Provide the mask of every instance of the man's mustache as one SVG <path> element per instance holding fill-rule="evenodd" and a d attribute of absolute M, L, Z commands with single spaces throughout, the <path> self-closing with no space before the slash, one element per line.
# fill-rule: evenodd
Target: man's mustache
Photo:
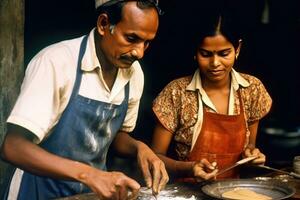
<path fill-rule="evenodd" d="M 121 58 L 119 59 L 133 63 L 134 61 L 138 60 L 138 58 L 134 56 L 130 56 L 124 55 L 119 57 Z"/>

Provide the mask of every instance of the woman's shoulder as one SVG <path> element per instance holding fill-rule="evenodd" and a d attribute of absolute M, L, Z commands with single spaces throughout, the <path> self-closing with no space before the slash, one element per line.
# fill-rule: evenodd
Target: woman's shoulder
<path fill-rule="evenodd" d="M 182 90 L 184 89 L 185 91 L 186 88 L 190 83 L 192 79 L 192 76 L 190 75 L 188 76 L 186 76 L 175 79 L 169 82 L 165 88 L 171 89 Z"/>
<path fill-rule="evenodd" d="M 269 95 L 267 91 L 267 90 L 264 85 L 260 79 L 252 75 L 247 74 L 243 73 L 240 73 L 241 77 L 242 76 L 247 82 L 248 80 L 249 86 L 246 87 L 242 86 L 242 90 L 245 96 L 248 96 L 249 99 L 252 99 L 257 97 L 258 96 L 264 96 L 268 97 Z"/>
<path fill-rule="evenodd" d="M 243 73 L 240 73 L 240 74 L 244 79 L 248 81 L 249 85 L 248 87 L 242 87 L 242 90 L 244 94 L 248 99 L 253 99 L 251 100 L 257 99 L 258 96 L 268 99 L 270 99 L 270 98 L 269 94 L 266 88 L 260 79 L 252 75 L 247 74 Z"/>
<path fill-rule="evenodd" d="M 244 98 L 248 99 L 250 101 L 259 101 L 263 102 L 264 101 L 268 101 L 271 105 L 271 98 L 266 88 L 259 78 L 256 77 L 252 75 L 241 73 L 240 74 L 243 78 L 249 82 L 249 86 L 247 87 L 242 87 L 243 94 Z M 263 101 L 261 100 L 264 99 Z"/>
<path fill-rule="evenodd" d="M 249 86 L 247 87 L 242 87 L 241 90 L 241 95 L 243 99 L 247 116 L 248 122 L 251 122 L 259 120 L 267 114 L 270 110 L 272 104 L 272 100 L 268 92 L 262 82 L 256 77 L 252 75 L 241 73 L 240 74 L 243 78 L 249 82 Z"/>
<path fill-rule="evenodd" d="M 258 78 L 255 76 L 248 74 L 244 73 L 240 73 L 239 71 L 239 73 L 247 82 L 248 80 L 249 86 L 251 88 L 263 85 L 262 81 Z"/>

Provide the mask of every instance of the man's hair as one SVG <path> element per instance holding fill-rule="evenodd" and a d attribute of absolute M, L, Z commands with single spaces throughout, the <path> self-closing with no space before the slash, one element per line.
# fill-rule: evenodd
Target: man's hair
<path fill-rule="evenodd" d="M 155 8 L 160 16 L 162 14 L 162 12 L 158 5 L 158 0 L 119 0 L 112 4 L 106 4 L 106 3 L 100 6 L 96 9 L 96 19 L 100 14 L 105 13 L 108 15 L 110 22 L 111 25 L 113 26 L 120 22 L 122 18 L 122 10 L 124 6 L 127 2 L 134 1 L 136 2 L 138 8 L 143 9 Z"/>

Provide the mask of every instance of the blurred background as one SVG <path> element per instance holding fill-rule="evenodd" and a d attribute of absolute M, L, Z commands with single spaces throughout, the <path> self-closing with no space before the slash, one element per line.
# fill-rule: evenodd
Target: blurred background
<path fill-rule="evenodd" d="M 151 110 L 152 101 L 164 86 L 173 79 L 193 73 L 195 68 L 192 63 L 192 58 L 189 53 L 187 32 L 192 31 L 193 26 L 202 26 L 197 23 L 199 14 L 208 13 L 226 2 L 229 8 L 236 13 L 242 23 L 240 27 L 244 35 L 243 45 L 238 64 L 235 68 L 238 71 L 251 74 L 257 77 L 263 82 L 273 99 L 273 106 L 271 111 L 261 122 L 257 144 L 266 155 L 268 164 L 277 167 L 283 167 L 289 165 L 295 155 L 300 155 L 300 96 L 299 92 L 300 80 L 300 1 L 294 0 L 277 1 L 261 0 L 229 0 L 225 1 L 217 0 L 212 1 L 192 0 L 160 0 L 160 6 L 164 12 L 160 22 L 160 27 L 156 38 L 147 51 L 143 60 L 141 61 L 145 76 L 145 83 L 144 92 L 141 102 L 139 117 L 133 136 L 150 144 L 153 127 L 155 123 Z M 40 50 L 46 46 L 55 42 L 80 36 L 88 33 L 95 26 L 94 5 L 94 0 L 55 0 L 49 1 L 31 0 L 25 2 L 24 25 L 24 70 L 32 57 Z M 140 176 L 134 166 L 134 162 L 116 156 L 110 151 L 109 164 L 111 170 L 121 168 L 133 176 Z M 8 1 L 1 0 L 2 7 Z M 18 78 L 19 85 L 22 79 Z"/>

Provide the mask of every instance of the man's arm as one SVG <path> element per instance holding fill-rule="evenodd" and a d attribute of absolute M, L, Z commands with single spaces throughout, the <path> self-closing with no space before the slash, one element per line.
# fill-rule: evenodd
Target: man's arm
<path fill-rule="evenodd" d="M 131 137 L 128 133 L 124 132 L 119 132 L 114 140 L 113 144 L 116 151 L 122 155 L 133 156 L 137 156 L 137 160 L 140 167 L 142 171 L 147 187 L 152 187 L 153 193 L 156 194 L 160 192 L 160 190 L 164 188 L 169 179 L 168 175 L 166 171 L 164 163 L 160 160 L 157 156 L 146 144 Z"/>
<path fill-rule="evenodd" d="M 27 130 L 19 126 L 13 125 L 9 125 L 7 134 L 3 143 L 1 155 L 3 159 L 16 165 L 25 170 L 38 175 L 46 176 L 50 176 L 54 178 L 65 179 L 78 179 L 80 172 L 76 170 L 73 172 L 66 170 L 70 167 L 76 165 L 80 165 L 80 163 L 65 159 L 49 153 L 32 142 L 36 138 L 34 134 Z M 76 169 L 81 168 L 80 166 Z"/>
<path fill-rule="evenodd" d="M 136 193 L 140 186 L 136 181 L 127 177 L 123 174 L 118 172 L 107 172 L 96 169 L 88 165 L 51 154 L 32 142 L 35 137 L 34 134 L 19 126 L 13 125 L 8 125 L 8 131 L 1 149 L 1 155 L 3 159 L 19 167 L 20 168 L 37 175 L 47 176 L 49 177 L 68 180 L 76 180 L 85 184 L 91 188 L 96 194 L 105 199 L 116 198 L 125 199 L 127 196 L 127 187 L 135 193 Z"/>

